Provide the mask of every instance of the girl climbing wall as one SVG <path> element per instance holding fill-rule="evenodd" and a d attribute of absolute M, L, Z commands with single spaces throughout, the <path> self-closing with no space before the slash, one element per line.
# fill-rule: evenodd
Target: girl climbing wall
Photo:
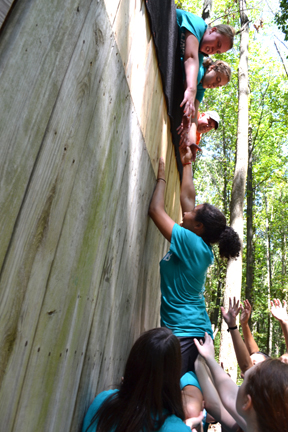
<path fill-rule="evenodd" d="M 170 249 L 160 263 L 161 285 L 161 325 L 170 329 L 179 339 L 181 347 L 182 361 L 182 387 L 184 387 L 184 405 L 186 417 L 196 417 L 202 409 L 202 393 L 195 383 L 195 377 L 191 373 L 189 377 L 185 374 L 194 370 L 194 362 L 198 353 L 193 338 L 203 338 L 206 332 L 212 336 L 211 324 L 206 309 L 203 295 L 207 269 L 213 262 L 212 244 L 218 243 L 221 257 L 233 258 L 238 256 L 241 248 L 239 236 L 232 228 L 227 226 L 225 216 L 215 207 L 207 203 L 195 206 L 195 191 L 192 176 L 191 165 L 192 153 L 190 147 L 185 147 L 179 150 L 183 167 L 183 175 L 180 198 L 182 207 L 183 219 L 181 226 L 177 224 L 169 217 L 164 208 L 165 180 L 165 172 L 164 161 L 160 158 L 157 182 L 148 213 L 160 231 L 171 244 Z"/>

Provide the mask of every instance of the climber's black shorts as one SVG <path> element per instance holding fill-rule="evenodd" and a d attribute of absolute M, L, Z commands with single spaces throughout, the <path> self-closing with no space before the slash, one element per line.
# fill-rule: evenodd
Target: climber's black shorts
<path fill-rule="evenodd" d="M 204 337 L 178 337 L 179 343 L 180 341 L 181 353 L 182 364 L 181 371 L 181 376 L 182 376 L 187 372 L 194 372 L 195 369 L 194 366 L 195 361 L 198 355 L 198 351 L 193 339 L 197 339 L 198 341 L 202 340 L 204 343 Z"/>

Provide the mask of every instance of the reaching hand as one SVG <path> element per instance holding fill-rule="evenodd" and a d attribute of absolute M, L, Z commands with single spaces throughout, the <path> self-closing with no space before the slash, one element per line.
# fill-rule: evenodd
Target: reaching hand
<path fill-rule="evenodd" d="M 209 357 L 210 357 L 214 358 L 215 354 L 214 353 L 214 346 L 213 341 L 210 335 L 209 336 L 207 332 L 205 332 L 205 340 L 204 344 L 199 342 L 197 339 L 194 339 L 194 342 L 197 348 L 200 355 L 206 359 Z"/>
<path fill-rule="evenodd" d="M 184 105 L 184 115 L 188 117 L 192 115 L 193 118 L 195 115 L 195 96 L 191 89 L 187 88 L 185 92 L 184 93 L 184 98 L 180 105 L 180 107 L 183 107 Z"/>
<path fill-rule="evenodd" d="M 161 157 L 160 156 L 158 168 L 158 172 L 157 179 L 162 178 L 160 179 L 165 180 L 165 163 L 163 158 Z"/>
<path fill-rule="evenodd" d="M 288 315 L 286 309 L 286 302 L 287 301 L 283 300 L 283 306 L 281 306 L 281 303 L 279 299 L 274 299 L 274 304 L 272 300 L 271 303 L 271 310 L 270 310 L 273 317 L 277 319 L 279 321 L 284 323 L 288 323 Z"/>
<path fill-rule="evenodd" d="M 185 424 L 189 427 L 191 428 L 192 432 L 196 431 L 196 429 L 194 429 L 202 420 L 204 416 L 203 413 L 203 411 L 201 411 L 198 417 L 189 418 L 185 420 Z"/>
<path fill-rule="evenodd" d="M 242 308 L 242 307 L 241 303 L 239 306 L 239 299 L 236 303 L 236 298 L 234 297 L 233 301 L 233 305 L 230 296 L 229 298 L 229 308 L 227 312 L 225 311 L 224 307 L 221 307 L 221 310 L 223 318 L 229 327 L 235 327 L 236 325 L 236 318 L 239 312 Z"/>
<path fill-rule="evenodd" d="M 244 300 L 244 309 L 242 309 L 242 312 L 240 318 L 240 322 L 242 326 L 248 323 L 251 313 L 252 308 L 248 300 Z"/>
<path fill-rule="evenodd" d="M 188 117 L 184 115 L 183 114 L 180 126 L 177 129 L 177 131 L 178 135 L 182 134 L 183 131 L 186 130 L 187 134 L 190 129 L 191 125 L 191 117 L 192 116 Z"/>
<path fill-rule="evenodd" d="M 179 147 L 180 157 L 182 165 L 183 164 L 191 162 L 191 161 L 193 157 L 192 151 L 191 147 L 187 146 L 181 146 L 183 147 Z"/>
<path fill-rule="evenodd" d="M 281 362 L 288 364 L 288 352 L 284 353 L 281 357 L 278 358 L 282 361 Z"/>

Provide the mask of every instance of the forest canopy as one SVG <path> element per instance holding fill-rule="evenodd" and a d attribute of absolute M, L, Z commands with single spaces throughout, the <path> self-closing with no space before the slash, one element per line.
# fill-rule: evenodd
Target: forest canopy
<path fill-rule="evenodd" d="M 285 352 L 285 342 L 278 322 L 271 320 L 269 309 L 270 299 L 277 298 L 288 300 L 288 272 L 287 265 L 288 243 L 288 164 L 288 83 L 283 61 L 274 48 L 275 15 L 269 12 L 266 2 L 248 1 L 247 10 L 249 22 L 249 50 L 248 54 L 249 76 L 248 95 L 249 123 L 249 161 L 247 182 L 245 195 L 242 282 L 241 301 L 248 297 L 253 307 L 251 328 L 261 350 L 277 356 Z M 201 141 L 202 153 L 198 155 L 194 167 L 194 174 L 197 194 L 197 204 L 208 202 L 215 205 L 223 211 L 229 222 L 232 187 L 235 167 L 238 115 L 238 90 L 239 36 L 236 35 L 233 49 L 224 54 L 213 56 L 229 63 L 232 69 L 232 78 L 230 84 L 221 88 L 208 90 L 199 108 L 200 112 L 211 110 L 217 111 L 221 119 L 218 130 L 203 135 Z M 206 290 L 206 298 L 211 321 L 215 328 L 221 328 L 221 316 L 219 308 L 222 303 L 225 286 L 226 267 L 218 256 L 215 248 L 215 262 L 207 275 Z M 211 14 L 208 22 L 215 24 L 223 23 L 233 25 L 237 31 L 241 30 L 238 2 L 230 0 L 214 0 Z M 192 2 L 177 0 L 175 5 L 202 17 L 203 1 L 197 0 Z M 281 0 L 281 20 L 276 23 L 282 26 L 282 31 L 287 33 L 287 0 Z M 249 219 L 253 228 L 247 237 L 247 225 Z M 252 247 L 247 257 L 247 245 L 249 241 Z"/>

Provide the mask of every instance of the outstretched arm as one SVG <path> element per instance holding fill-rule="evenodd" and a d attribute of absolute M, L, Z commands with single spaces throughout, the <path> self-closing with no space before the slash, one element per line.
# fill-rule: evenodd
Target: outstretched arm
<path fill-rule="evenodd" d="M 181 134 L 180 143 L 179 142 L 180 147 L 191 146 L 192 154 L 192 161 L 196 161 L 197 150 L 203 151 L 196 143 L 197 139 L 197 133 L 196 135 L 198 123 L 197 116 L 199 106 L 199 102 L 196 98 L 195 103 L 195 114 L 194 118 L 188 118 L 183 114 L 181 125 L 177 128 L 178 134 Z"/>
<path fill-rule="evenodd" d="M 242 328 L 245 344 L 247 348 L 250 355 L 254 353 L 259 351 L 259 348 L 256 342 L 253 337 L 250 329 L 248 323 L 251 313 L 252 308 L 247 298 L 244 302 L 244 308 L 242 312 L 240 317 L 240 321 Z"/>
<path fill-rule="evenodd" d="M 210 372 L 202 356 L 198 356 L 195 363 L 195 371 L 201 387 L 205 404 L 205 408 L 209 414 L 213 416 L 215 420 L 221 423 L 227 431 L 232 432 L 238 430 L 238 425 L 232 416 L 228 412 L 224 407 L 210 375 Z"/>
<path fill-rule="evenodd" d="M 164 202 L 166 181 L 165 178 L 165 166 L 163 158 L 160 158 L 159 163 L 157 179 L 157 182 L 152 198 L 149 208 L 149 215 L 152 219 L 157 227 L 163 235 L 168 241 L 171 241 L 172 231 L 173 227 L 175 223 L 169 216 L 165 211 Z"/>
<path fill-rule="evenodd" d="M 212 374 L 213 379 L 217 390 L 223 404 L 226 409 L 232 416 L 241 428 L 246 432 L 247 426 L 245 420 L 238 413 L 236 409 L 236 400 L 238 392 L 238 387 L 226 373 L 216 361 L 214 357 L 214 347 L 213 342 L 210 336 L 205 332 L 205 342 L 202 346 L 197 339 L 194 339 L 194 342 L 200 354 L 204 357 L 209 368 Z"/>
<path fill-rule="evenodd" d="M 188 117 L 192 114 L 193 118 L 195 115 L 195 101 L 197 90 L 197 79 L 199 68 L 199 59 L 198 55 L 199 47 L 199 43 L 196 37 L 190 32 L 186 29 L 185 42 L 185 46 L 184 65 L 186 77 L 186 88 L 183 100 L 180 106 L 183 107 L 184 105 L 184 115 Z"/>
<path fill-rule="evenodd" d="M 195 207 L 195 196 L 196 196 L 191 165 L 192 156 L 192 152 L 190 147 L 183 147 L 179 148 L 181 161 L 183 166 L 183 173 L 181 187 L 180 196 L 180 200 L 182 209 L 182 213 L 192 211 Z"/>
<path fill-rule="evenodd" d="M 236 299 L 234 296 L 233 303 L 231 298 L 229 298 L 229 308 L 227 312 L 225 311 L 224 307 L 221 307 L 222 316 L 229 328 L 234 328 L 230 332 L 232 339 L 234 348 L 238 363 L 242 373 L 244 374 L 246 370 L 247 370 L 253 366 L 249 353 L 245 344 L 243 341 L 239 331 L 237 327 L 236 323 L 236 319 L 238 314 L 241 309 L 241 305 L 239 303 L 239 299 L 236 303 Z"/>
<path fill-rule="evenodd" d="M 279 321 L 284 335 L 286 346 L 287 352 L 288 350 L 288 316 L 286 308 L 287 308 L 287 305 L 285 300 L 283 300 L 283 306 L 281 306 L 281 303 L 279 299 L 274 299 L 274 304 L 272 300 L 271 303 L 271 310 L 270 310 L 273 317 L 277 319 Z"/>

